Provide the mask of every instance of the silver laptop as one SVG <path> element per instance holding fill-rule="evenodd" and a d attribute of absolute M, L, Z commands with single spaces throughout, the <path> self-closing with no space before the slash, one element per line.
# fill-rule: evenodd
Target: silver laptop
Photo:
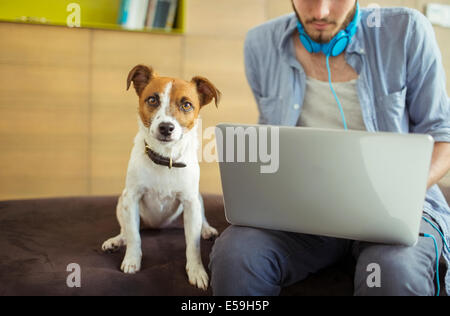
<path fill-rule="evenodd" d="M 426 190 L 426 186 L 434 141 L 430 135 L 416 134 L 378 133 L 297 127 L 224 124 L 216 125 L 216 140 L 224 200 L 226 219 L 230 224 L 327 236 L 389 244 L 414 245 L 417 241 Z"/>

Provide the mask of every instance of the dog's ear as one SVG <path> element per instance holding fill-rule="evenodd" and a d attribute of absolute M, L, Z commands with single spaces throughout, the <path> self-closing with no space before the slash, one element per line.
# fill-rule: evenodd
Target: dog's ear
<path fill-rule="evenodd" d="M 196 86 L 200 101 L 200 106 L 203 107 L 203 106 L 209 104 L 214 98 L 216 107 L 218 107 L 221 97 L 221 92 L 207 79 L 203 77 L 197 76 L 193 78 L 192 78 L 191 82 L 193 82 Z"/>
<path fill-rule="evenodd" d="M 144 65 L 137 65 L 129 72 L 127 80 L 127 90 L 128 90 L 131 84 L 132 81 L 134 86 L 134 87 L 138 96 L 140 96 L 142 92 L 147 85 L 155 75 L 154 72 L 152 68 Z"/>

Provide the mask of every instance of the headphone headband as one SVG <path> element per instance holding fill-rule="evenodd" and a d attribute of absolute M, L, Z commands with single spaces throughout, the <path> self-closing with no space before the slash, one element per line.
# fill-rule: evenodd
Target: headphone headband
<path fill-rule="evenodd" d="M 303 26 L 299 20 L 297 23 L 297 28 L 299 32 L 300 40 L 309 53 L 317 53 L 321 52 L 328 56 L 337 56 L 341 54 L 346 48 L 350 42 L 351 38 L 355 35 L 359 23 L 361 18 L 360 13 L 360 9 L 358 1 L 356 4 L 356 10 L 353 19 L 345 29 L 338 32 L 336 36 L 332 38 L 330 42 L 323 44 L 318 43 L 312 40 L 307 34 Z"/>

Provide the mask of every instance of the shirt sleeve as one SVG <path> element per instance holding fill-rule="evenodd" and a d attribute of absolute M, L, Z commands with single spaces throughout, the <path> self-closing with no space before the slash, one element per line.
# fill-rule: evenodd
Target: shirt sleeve
<path fill-rule="evenodd" d="M 248 31 L 244 44 L 244 57 L 245 71 L 246 77 L 253 94 L 258 107 L 258 124 L 267 124 L 264 117 L 261 113 L 261 107 L 259 101 L 261 97 L 261 93 L 259 71 L 258 62 L 255 54 L 254 54 L 253 36 L 252 31 Z"/>
<path fill-rule="evenodd" d="M 407 103 L 410 119 L 410 131 L 414 133 L 430 134 L 436 142 L 450 142 L 450 100 L 446 91 L 446 80 L 444 68 L 442 62 L 442 58 L 433 29 L 430 22 L 420 13 L 418 12 L 412 16 L 412 28 L 409 33 L 410 38 L 407 50 Z"/>

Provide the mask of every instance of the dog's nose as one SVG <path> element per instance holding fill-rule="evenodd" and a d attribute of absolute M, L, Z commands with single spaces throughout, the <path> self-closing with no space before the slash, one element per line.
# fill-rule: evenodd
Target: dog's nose
<path fill-rule="evenodd" d="M 161 135 L 166 136 L 170 136 L 174 130 L 175 128 L 174 124 L 166 122 L 164 122 L 159 124 L 159 131 Z"/>

